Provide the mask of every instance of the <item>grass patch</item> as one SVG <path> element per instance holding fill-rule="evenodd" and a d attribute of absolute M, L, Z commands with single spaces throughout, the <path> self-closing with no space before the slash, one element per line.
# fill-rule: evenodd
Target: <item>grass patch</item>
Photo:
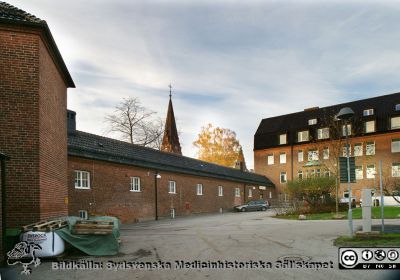
<path fill-rule="evenodd" d="M 345 236 L 341 236 L 334 240 L 334 245 L 340 247 L 380 247 L 384 246 L 389 247 L 400 246 L 400 233 L 392 233 L 390 234 L 380 234 L 377 236 L 356 236 L 352 238 Z"/>
<path fill-rule="evenodd" d="M 400 218 L 400 207 L 394 206 L 384 206 L 384 219 L 393 219 Z M 326 213 L 305 214 L 307 220 L 329 220 L 334 218 L 335 212 L 329 212 Z M 381 219 L 380 212 L 380 207 L 372 207 L 371 215 L 373 219 Z M 278 218 L 296 220 L 298 219 L 299 214 L 288 214 L 286 215 L 277 215 L 276 217 Z M 353 219 L 362 219 L 362 208 L 354 208 L 353 211 Z M 343 211 L 338 213 L 343 216 L 343 219 L 347 219 L 347 211 Z"/>

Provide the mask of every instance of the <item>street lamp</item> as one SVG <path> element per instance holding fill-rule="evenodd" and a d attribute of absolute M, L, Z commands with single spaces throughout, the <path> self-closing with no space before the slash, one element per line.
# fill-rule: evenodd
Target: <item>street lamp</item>
<path fill-rule="evenodd" d="M 161 179 L 161 175 L 160 175 L 157 170 L 153 175 L 154 175 L 154 179 L 155 193 L 155 220 L 158 220 L 158 198 L 157 194 L 158 196 L 157 180 L 160 179 Z"/>
<path fill-rule="evenodd" d="M 350 178 L 350 161 L 349 159 L 350 153 L 348 135 L 348 123 L 350 119 L 354 116 L 354 112 L 351 108 L 347 107 L 343 107 L 345 108 L 340 109 L 339 113 L 336 115 L 336 119 L 344 121 L 345 129 L 346 147 L 347 169 L 347 175 L 349 202 L 348 218 L 349 222 L 349 227 L 350 237 L 353 237 L 353 233 L 352 212 L 352 200 Z"/>

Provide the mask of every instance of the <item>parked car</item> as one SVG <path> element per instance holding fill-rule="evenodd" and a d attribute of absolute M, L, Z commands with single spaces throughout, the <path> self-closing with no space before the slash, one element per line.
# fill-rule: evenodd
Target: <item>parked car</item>
<path fill-rule="evenodd" d="M 267 201 L 261 200 L 253 200 L 255 201 L 250 201 L 246 204 L 235 206 L 234 209 L 235 210 L 239 212 L 254 211 L 265 211 L 269 208 L 269 204 Z"/>

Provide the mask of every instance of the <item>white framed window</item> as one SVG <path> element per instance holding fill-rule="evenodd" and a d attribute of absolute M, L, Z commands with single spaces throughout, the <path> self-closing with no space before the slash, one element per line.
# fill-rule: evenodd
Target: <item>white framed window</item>
<path fill-rule="evenodd" d="M 250 187 L 248 190 L 248 197 L 251 198 L 253 196 L 252 191 L 252 190 Z"/>
<path fill-rule="evenodd" d="M 360 180 L 363 179 L 363 166 L 356 166 L 355 168 L 355 172 L 356 180 Z"/>
<path fill-rule="evenodd" d="M 298 174 L 298 179 L 301 179 L 299 180 L 303 179 L 303 171 L 301 170 L 299 170 L 297 176 Z"/>
<path fill-rule="evenodd" d="M 303 162 L 304 160 L 304 154 L 303 150 L 299 150 L 298 153 L 298 162 Z"/>
<path fill-rule="evenodd" d="M 302 142 L 309 141 L 309 132 L 307 129 L 306 131 L 302 131 L 298 132 L 298 142 Z"/>
<path fill-rule="evenodd" d="M 366 155 L 375 155 L 375 142 L 366 142 Z"/>
<path fill-rule="evenodd" d="M 196 194 L 199 195 L 203 195 L 203 185 L 201 184 L 197 184 Z"/>
<path fill-rule="evenodd" d="M 347 131 L 348 135 L 347 133 L 348 136 L 352 135 L 352 129 L 351 131 L 352 127 L 352 125 L 351 124 L 347 124 Z M 344 125 L 342 125 L 342 136 L 345 136 L 346 134 L 346 126 Z"/>
<path fill-rule="evenodd" d="M 176 194 L 176 182 L 174 181 L 169 181 L 168 184 L 168 193 L 172 194 Z"/>
<path fill-rule="evenodd" d="M 272 192 L 270 190 L 269 195 L 270 200 L 272 197 Z"/>
<path fill-rule="evenodd" d="M 287 134 L 280 134 L 279 137 L 279 144 L 282 145 L 287 143 Z"/>
<path fill-rule="evenodd" d="M 400 104 L 396 104 L 395 107 L 395 111 L 400 111 Z"/>
<path fill-rule="evenodd" d="M 280 162 L 281 164 L 285 164 L 286 162 L 286 153 L 280 153 Z"/>
<path fill-rule="evenodd" d="M 309 150 L 308 153 L 308 161 L 315 161 L 319 160 L 319 151 L 316 149 L 311 149 L 313 150 Z"/>
<path fill-rule="evenodd" d="M 269 154 L 268 156 L 267 154 L 267 164 L 269 165 L 273 165 L 274 163 L 274 155 L 273 154 Z"/>
<path fill-rule="evenodd" d="M 287 181 L 287 173 L 285 172 L 281 172 L 280 175 L 280 183 L 286 183 Z"/>
<path fill-rule="evenodd" d="M 392 117 L 391 120 L 391 129 L 399 129 L 400 127 L 400 116 L 396 117 Z"/>
<path fill-rule="evenodd" d="M 330 177 L 331 173 L 330 174 L 330 170 L 325 170 L 324 173 L 325 178 L 326 177 Z"/>
<path fill-rule="evenodd" d="M 364 125 L 365 134 L 366 133 L 371 133 L 375 132 L 375 121 L 373 120 L 371 121 L 366 121 Z"/>
<path fill-rule="evenodd" d="M 218 196 L 223 196 L 223 186 L 218 186 Z"/>
<path fill-rule="evenodd" d="M 324 139 L 328 139 L 329 137 L 329 128 L 325 127 L 327 128 L 321 128 L 317 130 L 317 136 L 319 140 Z"/>
<path fill-rule="evenodd" d="M 170 216 L 173 220 L 174 218 L 175 220 L 176 212 L 175 208 L 170 208 Z"/>
<path fill-rule="evenodd" d="M 392 153 L 400 152 L 400 138 L 398 139 L 392 139 L 391 150 Z"/>
<path fill-rule="evenodd" d="M 323 150 L 323 159 L 329 159 L 329 148 L 327 147 L 326 146 Z"/>
<path fill-rule="evenodd" d="M 141 190 L 141 182 L 140 177 L 131 177 L 131 187 L 130 191 L 135 192 L 140 192 Z"/>
<path fill-rule="evenodd" d="M 85 210 L 79 210 L 79 217 L 82 219 L 88 219 L 88 212 Z"/>
<path fill-rule="evenodd" d="M 400 177 L 400 163 L 392 163 L 392 177 Z"/>
<path fill-rule="evenodd" d="M 369 116 L 374 115 L 374 109 L 367 109 L 363 110 L 363 116 Z"/>
<path fill-rule="evenodd" d="M 320 177 L 321 171 L 320 169 L 316 169 L 316 176 L 319 177 Z"/>
<path fill-rule="evenodd" d="M 358 157 L 359 156 L 363 156 L 363 144 L 361 143 L 358 143 L 354 144 L 354 156 Z"/>
<path fill-rule="evenodd" d="M 83 171 L 75 170 L 75 188 L 80 189 L 90 189 L 90 173 L 86 171 Z"/>
<path fill-rule="evenodd" d="M 367 179 L 371 179 L 375 178 L 375 165 L 373 164 L 369 165 L 367 165 L 366 168 L 366 177 Z"/>
<path fill-rule="evenodd" d="M 343 191 L 343 198 L 349 198 L 349 192 L 347 191 Z"/>
<path fill-rule="evenodd" d="M 347 157 L 347 151 L 346 146 L 348 145 L 344 145 L 342 148 L 342 151 L 343 157 Z M 351 144 L 349 144 L 348 148 L 349 146 L 349 156 L 351 156 Z"/>
<path fill-rule="evenodd" d="M 313 125 L 317 124 L 317 119 L 315 118 L 313 119 L 309 119 L 308 122 L 309 125 Z"/>
<path fill-rule="evenodd" d="M 240 188 L 236 187 L 238 188 L 235 188 L 235 197 L 240 197 Z"/>

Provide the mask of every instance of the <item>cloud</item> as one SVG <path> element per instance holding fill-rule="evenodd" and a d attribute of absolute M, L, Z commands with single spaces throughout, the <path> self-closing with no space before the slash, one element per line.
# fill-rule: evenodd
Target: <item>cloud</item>
<path fill-rule="evenodd" d="M 199 2 L 177 1 L 93 1 L 61 1 L 39 0 L 22 1 L 10 0 L 9 2 L 47 21 L 77 86 L 68 92 L 68 106 L 78 112 L 78 129 L 101 134 L 105 131 L 103 119 L 124 96 L 138 96 L 143 104 L 165 118 L 168 100 L 168 84 L 173 83 L 174 106 L 183 145 L 183 153 L 189 156 L 196 156 L 192 144 L 201 128 L 208 123 L 235 130 L 243 146 L 248 166 L 253 166 L 253 136 L 262 118 L 298 111 L 308 107 L 328 105 L 398 91 L 400 84 L 398 75 L 400 68 L 398 49 L 400 38 L 399 3 L 388 1 L 377 2 L 371 1 L 300 1 L 203 1 Z"/>

